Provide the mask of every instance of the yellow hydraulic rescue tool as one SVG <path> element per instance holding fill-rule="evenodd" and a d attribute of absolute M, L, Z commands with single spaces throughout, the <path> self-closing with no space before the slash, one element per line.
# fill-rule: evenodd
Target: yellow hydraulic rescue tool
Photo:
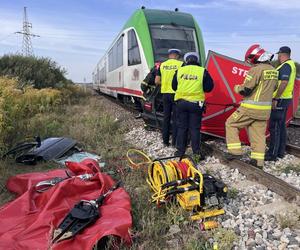
<path fill-rule="evenodd" d="M 175 198 L 181 207 L 186 210 L 192 212 L 191 219 L 194 220 L 200 220 L 224 214 L 223 204 L 227 196 L 227 188 L 224 183 L 207 174 L 203 174 L 197 169 L 195 164 L 192 159 L 187 156 L 181 159 L 177 157 L 169 157 L 156 159 L 152 161 L 149 156 L 142 152 L 137 150 L 130 150 L 127 154 L 128 159 L 132 167 L 136 168 L 142 166 L 148 165 L 148 175 L 147 182 L 153 191 L 152 202 L 156 202 L 159 205 Z M 136 163 L 132 160 L 132 154 L 139 155 L 144 159 L 144 162 Z"/>

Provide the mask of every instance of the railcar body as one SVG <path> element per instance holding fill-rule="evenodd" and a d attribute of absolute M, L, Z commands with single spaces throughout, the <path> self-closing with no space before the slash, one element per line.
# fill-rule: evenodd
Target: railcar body
<path fill-rule="evenodd" d="M 140 98 L 142 95 L 140 84 L 149 71 L 154 66 L 154 62 L 166 60 L 168 49 L 173 48 L 179 49 L 184 53 L 191 51 L 199 52 L 201 64 L 204 65 L 205 61 L 205 54 L 204 45 L 200 29 L 194 18 L 189 14 L 176 11 L 145 9 L 140 9 L 135 12 L 126 23 L 105 54 L 100 60 L 93 71 L 93 88 L 101 92 L 111 95 L 120 99 L 130 97 Z"/>
<path fill-rule="evenodd" d="M 168 55 L 168 49 L 173 48 L 179 49 L 184 53 L 192 51 L 198 52 L 200 57 L 200 65 L 206 67 L 214 80 L 215 84 L 214 90 L 210 93 L 206 94 L 207 108 L 202 120 L 202 125 L 201 132 L 220 137 L 225 137 L 225 121 L 230 115 L 239 105 L 241 100 L 241 96 L 233 92 L 234 84 L 242 83 L 250 66 L 241 61 L 210 51 L 206 60 L 202 35 L 199 27 L 192 15 L 176 11 L 142 9 L 136 11 L 129 19 L 111 45 L 95 67 L 93 74 L 93 88 L 98 91 L 115 97 L 125 102 L 139 101 L 142 96 L 140 85 L 142 81 L 153 66 L 155 62 L 166 60 Z M 158 86 L 150 97 L 143 104 L 143 111 L 142 116 L 146 124 L 150 126 L 159 128 L 162 126 L 163 114 L 161 95 Z M 287 123 L 291 120 L 298 106 L 300 93 L 300 80 L 298 79 L 295 84 L 293 104 L 288 111 L 287 119 Z M 247 131 L 243 130 L 240 135 L 242 141 L 247 143 Z"/>

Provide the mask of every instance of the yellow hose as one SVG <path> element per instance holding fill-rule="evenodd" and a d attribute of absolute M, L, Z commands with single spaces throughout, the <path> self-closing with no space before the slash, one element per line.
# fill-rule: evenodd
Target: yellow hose
<path fill-rule="evenodd" d="M 152 202 L 156 202 L 158 204 L 165 199 L 165 195 L 170 188 L 166 188 L 162 190 L 162 185 L 166 183 L 182 179 L 183 177 L 181 170 L 177 167 L 178 161 L 174 160 L 163 161 L 159 160 L 152 161 L 150 157 L 143 152 L 139 150 L 135 149 L 129 149 L 127 153 L 127 158 L 129 162 L 132 169 L 138 169 L 147 166 L 148 168 L 148 175 L 147 182 L 155 194 L 152 195 Z M 180 160 L 188 166 L 187 172 L 187 176 L 195 178 L 199 176 L 200 181 L 199 188 L 200 193 L 203 193 L 203 176 L 195 167 L 193 162 L 189 158 L 185 158 Z M 139 162 L 132 159 L 134 154 L 135 158 L 140 158 L 143 160 Z"/>
<path fill-rule="evenodd" d="M 152 165 L 152 161 L 150 157 L 142 151 L 135 149 L 129 149 L 126 155 L 132 169 L 138 169 L 145 166 L 148 167 L 151 163 Z M 133 161 L 132 156 L 133 155 L 138 156 L 143 159 L 142 161 L 138 162 Z"/>

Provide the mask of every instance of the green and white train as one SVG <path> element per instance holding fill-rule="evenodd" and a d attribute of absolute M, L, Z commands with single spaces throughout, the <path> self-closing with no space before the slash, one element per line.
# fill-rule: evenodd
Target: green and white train
<path fill-rule="evenodd" d="M 124 98 L 140 98 L 142 94 L 140 87 L 141 82 L 153 66 L 155 62 L 166 60 L 168 49 L 172 48 L 176 48 L 181 50 L 183 54 L 190 51 L 195 51 L 199 53 L 200 57 L 200 62 L 204 67 L 205 59 L 205 54 L 204 45 L 201 32 L 199 27 L 193 16 L 187 13 L 178 12 L 177 10 L 173 11 L 148 9 L 143 8 L 135 11 L 96 66 L 93 73 L 93 88 L 98 91 L 115 97 L 124 100 Z"/>

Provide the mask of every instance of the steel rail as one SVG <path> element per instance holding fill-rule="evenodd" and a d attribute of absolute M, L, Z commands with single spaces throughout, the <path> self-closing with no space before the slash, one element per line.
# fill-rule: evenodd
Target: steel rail
<path fill-rule="evenodd" d="M 127 111 L 135 115 L 138 115 L 139 113 L 139 111 L 132 106 L 134 105 L 128 105 L 122 102 L 118 99 L 114 97 L 107 94 L 103 93 L 99 91 L 95 91 L 94 89 L 94 94 L 95 92 L 96 96 L 101 97 L 101 96 L 115 104 L 122 108 L 123 108 Z"/>
<path fill-rule="evenodd" d="M 300 127 L 300 119 L 298 118 L 293 118 L 295 119 L 291 120 L 288 126 L 295 127 Z"/>
<path fill-rule="evenodd" d="M 210 146 L 206 143 L 203 143 L 204 147 L 205 147 L 214 155 L 224 164 L 228 166 L 233 169 L 238 169 L 241 174 L 245 175 L 248 180 L 254 181 L 265 186 L 265 187 L 281 196 L 285 199 L 290 202 L 295 202 L 300 206 L 300 190 L 297 188 L 280 179 L 273 175 L 266 172 L 247 163 L 241 160 L 233 159 L 235 160 L 229 161 L 226 159 L 223 151 L 215 147 Z"/>
<path fill-rule="evenodd" d="M 299 158 L 300 158 L 300 147 L 292 144 L 287 144 L 286 147 L 286 151 L 290 154 L 294 155 Z"/>

